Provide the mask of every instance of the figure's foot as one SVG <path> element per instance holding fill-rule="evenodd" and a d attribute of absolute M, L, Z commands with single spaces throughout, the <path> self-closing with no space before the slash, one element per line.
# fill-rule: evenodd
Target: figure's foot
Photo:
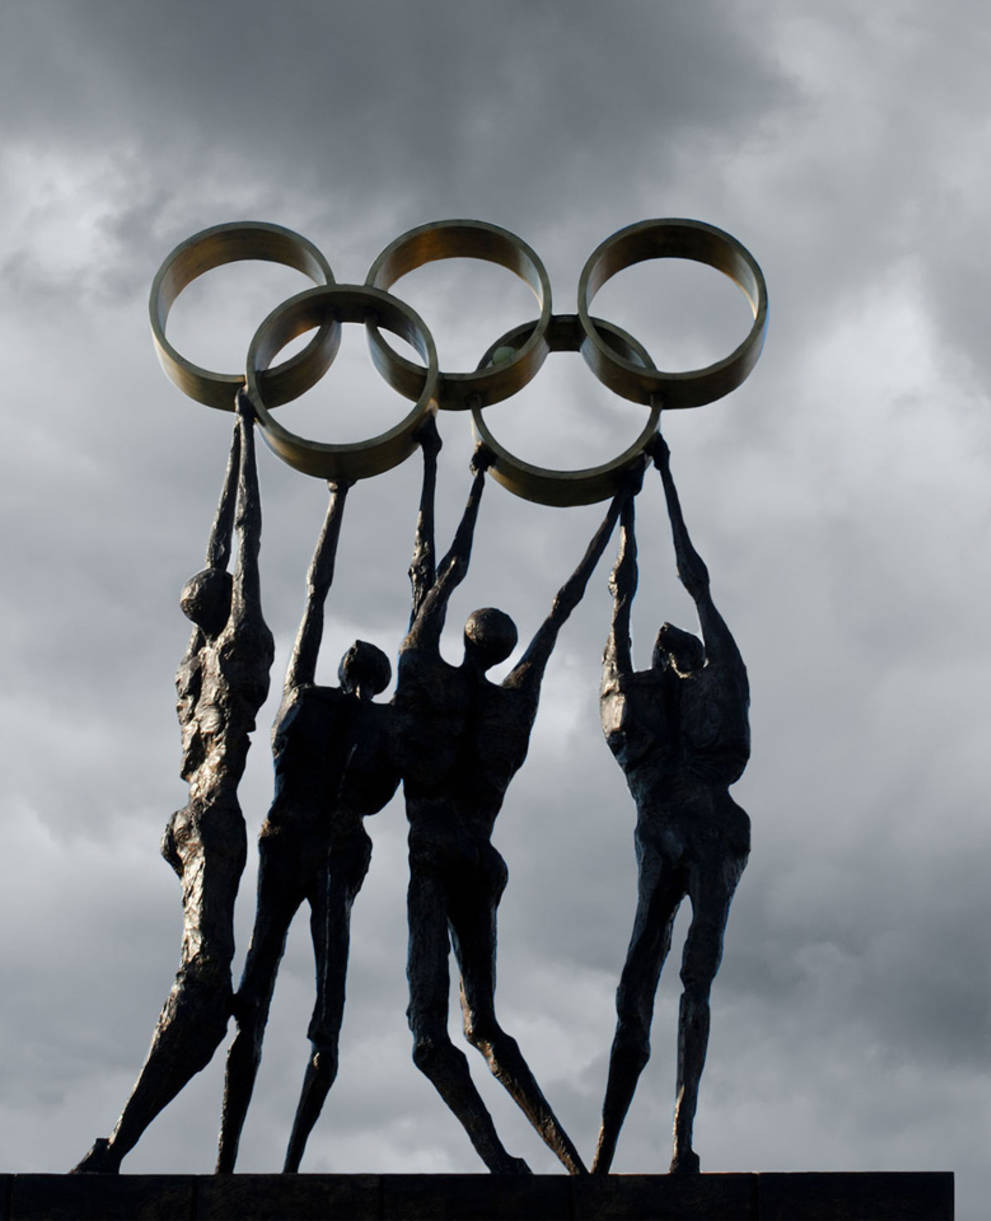
<path fill-rule="evenodd" d="M 119 1174 L 120 1160 L 113 1152 L 108 1138 L 98 1138 L 85 1156 L 69 1173 L 74 1174 L 93 1173 L 110 1174 Z"/>
<path fill-rule="evenodd" d="M 683 1175 L 692 1175 L 700 1173 L 700 1159 L 694 1151 L 689 1149 L 681 1152 L 676 1152 L 671 1162 L 669 1173 Z"/>

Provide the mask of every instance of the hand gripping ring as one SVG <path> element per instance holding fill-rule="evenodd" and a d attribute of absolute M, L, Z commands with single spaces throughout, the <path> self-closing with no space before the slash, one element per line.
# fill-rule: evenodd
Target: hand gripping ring
<path fill-rule="evenodd" d="M 323 254 L 305 238 L 281 226 L 259 222 L 235 222 L 204 229 L 179 244 L 165 259 L 154 278 L 150 294 L 149 309 L 153 341 L 161 364 L 167 376 L 184 393 L 200 403 L 232 412 L 236 392 L 244 383 L 243 375 L 217 373 L 198 366 L 181 356 L 164 335 L 171 306 L 190 281 L 223 264 L 244 260 L 262 260 L 282 264 L 301 271 L 317 284 L 334 284 L 333 272 Z M 321 329 L 299 353 L 264 376 L 264 391 L 271 407 L 277 406 L 300 395 L 320 378 L 335 358 L 340 343 L 340 327 L 335 323 Z"/>
<path fill-rule="evenodd" d="M 305 473 L 330 480 L 356 480 L 377 475 L 404 461 L 416 447 L 413 433 L 429 410 L 435 405 L 438 376 L 437 357 L 433 339 L 418 313 L 393 295 L 366 285 L 330 285 L 303 291 L 277 306 L 260 326 L 252 339 L 247 358 L 247 391 L 264 437 L 272 450 L 288 464 Z M 396 426 L 370 439 L 353 443 L 335 444 L 310 441 L 280 426 L 271 416 L 265 402 L 264 373 L 274 356 L 292 339 L 313 327 L 347 322 L 368 324 L 386 328 L 413 345 L 426 363 L 422 385 L 412 411 Z"/>
<path fill-rule="evenodd" d="M 490 470 L 496 480 L 514 494 L 536 503 L 564 507 L 594 503 L 611 497 L 620 487 L 622 473 L 642 452 L 658 430 L 661 405 L 652 402 L 648 422 L 636 440 L 617 457 L 602 465 L 578 470 L 554 470 L 532 465 L 518 458 L 496 441 L 485 423 L 480 406 L 473 406 L 473 423 L 476 437 L 493 451 L 496 460 Z M 643 346 L 619 327 L 600 319 L 595 319 L 594 324 L 616 354 L 647 369 L 651 369 L 651 360 Z M 547 334 L 549 351 L 577 351 L 582 347 L 583 335 L 578 315 L 553 315 Z M 494 343 L 483 357 L 479 367 L 487 366 L 501 347 L 513 348 L 526 341 L 536 323 L 529 322 L 508 332 Z"/>
<path fill-rule="evenodd" d="M 578 310 L 586 338 L 581 350 L 593 372 L 609 389 L 630 400 L 648 405 L 657 395 L 663 409 L 686 408 L 704 404 L 726 395 L 744 381 L 760 356 L 767 325 L 767 293 L 763 275 L 752 255 L 731 235 L 711 225 L 687 219 L 661 219 L 636 223 L 618 231 L 600 244 L 587 261 L 581 273 L 578 290 Z M 633 362 L 610 345 L 589 314 L 590 300 L 605 282 L 624 268 L 648 259 L 672 257 L 699 261 L 730 276 L 746 293 L 754 314 L 754 323 L 746 338 L 727 358 L 703 368 L 681 372 L 665 372 Z"/>
<path fill-rule="evenodd" d="M 469 408 L 476 397 L 485 405 L 506 399 L 524 387 L 537 373 L 547 354 L 546 334 L 551 316 L 551 287 L 545 268 L 534 251 L 516 235 L 495 225 L 473 220 L 447 220 L 423 225 L 400 236 L 383 250 L 370 267 L 365 284 L 388 290 L 400 277 L 426 263 L 459 256 L 501 264 L 527 283 L 537 299 L 541 315 L 512 359 L 465 373 L 440 373 L 438 407 L 458 411 Z M 394 352 L 375 328 L 369 326 L 369 341 L 375 366 L 392 387 L 411 399 L 421 392 L 426 371 Z"/>

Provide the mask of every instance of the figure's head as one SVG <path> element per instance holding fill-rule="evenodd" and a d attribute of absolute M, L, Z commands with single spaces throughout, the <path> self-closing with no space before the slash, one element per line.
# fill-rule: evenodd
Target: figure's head
<path fill-rule="evenodd" d="M 679 677 L 687 677 L 702 669 L 705 661 L 704 645 L 698 637 L 674 626 L 666 622 L 658 632 L 653 653 L 653 669 L 661 670 L 670 666 Z"/>
<path fill-rule="evenodd" d="M 464 629 L 465 657 L 472 656 L 481 663 L 482 669 L 486 670 L 504 660 L 512 653 L 517 641 L 517 629 L 511 618 L 503 612 L 495 608 L 483 608 L 475 611 L 469 616 Z"/>
<path fill-rule="evenodd" d="M 183 589 L 180 598 L 180 607 L 186 616 L 211 638 L 221 633 L 230 616 L 233 581 L 229 572 L 219 568 L 207 568 L 190 578 Z"/>
<path fill-rule="evenodd" d="M 356 694 L 360 697 L 371 698 L 385 689 L 391 680 L 391 665 L 388 658 L 383 651 L 371 643 L 359 640 L 354 642 L 342 657 L 338 670 L 338 676 L 342 689 L 349 694 Z"/>

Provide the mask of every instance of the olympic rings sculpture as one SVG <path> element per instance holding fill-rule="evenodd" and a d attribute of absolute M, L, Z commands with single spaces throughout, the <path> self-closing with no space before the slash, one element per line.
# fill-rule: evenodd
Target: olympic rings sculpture
<path fill-rule="evenodd" d="M 733 236 L 709 224 L 687 219 L 650 219 L 623 228 L 601 243 L 586 262 L 579 279 L 577 315 L 553 315 L 549 278 L 535 251 L 510 231 L 480 221 L 457 219 L 422 225 L 393 240 L 374 260 L 363 285 L 337 284 L 326 258 L 311 242 L 290 230 L 258 221 L 217 225 L 191 236 L 168 254 L 152 283 L 149 307 L 154 346 L 166 375 L 191 399 L 222 410 L 233 410 L 236 390 L 245 385 L 263 436 L 276 454 L 301 472 L 330 480 L 369 478 L 400 464 L 416 449 L 415 431 L 429 410 L 471 411 L 475 435 L 493 452 L 492 476 L 512 493 L 538 503 L 567 506 L 608 499 L 617 489 L 621 472 L 639 457 L 657 431 L 661 410 L 693 408 L 725 396 L 743 382 L 759 359 L 767 327 L 768 307 L 764 277 L 752 255 Z M 703 368 L 678 372 L 657 370 L 647 351 L 633 336 L 589 312 L 592 299 L 605 282 L 634 263 L 659 258 L 691 259 L 722 271 L 744 291 L 754 316 L 747 336 L 727 357 Z M 517 393 L 536 376 L 548 353 L 578 350 L 597 379 L 620 397 L 650 407 L 647 424 L 632 445 L 606 464 L 572 472 L 533 466 L 499 444 L 482 412 Z M 539 316 L 510 330 L 490 345 L 474 370 L 451 372 L 439 370 L 434 340 L 422 318 L 390 290 L 399 278 L 426 263 L 456 257 L 479 259 L 506 267 L 526 283 L 537 300 Z M 317 285 L 282 302 L 263 321 L 250 342 L 244 374 L 213 372 L 186 360 L 165 337 L 168 313 L 189 282 L 224 263 L 250 259 L 275 261 L 303 272 Z M 339 348 L 342 323 L 360 323 L 366 326 L 373 363 L 390 386 L 414 405 L 396 426 L 372 438 L 349 444 L 318 443 L 291 432 L 276 421 L 271 411 L 311 388 L 331 366 Z M 272 368 L 272 361 L 292 339 L 315 328 L 314 337 L 291 358 Z M 395 352 L 381 332 L 400 335 L 426 363 L 418 365 Z"/>

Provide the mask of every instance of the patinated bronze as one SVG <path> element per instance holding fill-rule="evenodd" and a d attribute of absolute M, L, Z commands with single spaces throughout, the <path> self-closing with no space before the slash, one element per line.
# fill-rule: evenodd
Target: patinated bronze
<path fill-rule="evenodd" d="M 181 596 L 182 609 L 195 626 L 176 678 L 183 753 L 181 776 L 189 783 L 189 801 L 168 821 L 161 852 L 182 881 L 184 928 L 179 972 L 159 1018 L 148 1055 L 130 1097 L 109 1139 L 99 1139 L 75 1170 L 116 1173 L 124 1156 L 134 1147 L 147 1126 L 209 1060 L 224 1037 L 231 1012 L 234 902 L 246 858 L 246 831 L 237 796 L 258 709 L 267 697 L 274 642 L 262 615 L 258 570 L 261 518 L 250 403 L 239 394 L 235 429 L 227 473 L 207 552 L 207 567 L 188 581 Z M 228 571 L 233 526 L 238 538 L 238 557 L 233 581 Z"/>
<path fill-rule="evenodd" d="M 340 687 L 316 685 L 315 673 L 322 632 L 325 601 L 333 579 L 336 553 L 348 484 L 330 484 L 330 503 L 309 571 L 307 601 L 286 676 L 282 703 L 272 732 L 276 792 L 259 837 L 259 875 L 254 929 L 234 1007 L 238 1030 L 228 1054 L 217 1171 L 231 1172 L 261 1057 L 263 1037 L 277 974 L 291 920 L 304 900 L 308 901 L 316 974 L 316 1002 L 308 1030 L 311 1052 L 283 1169 L 297 1171 L 306 1143 L 337 1072 L 339 1034 L 343 1015 L 352 905 L 369 867 L 372 843 L 361 825 L 363 816 L 378 812 L 391 798 L 399 782 L 388 747 L 392 706 L 373 703 L 373 697 L 390 684 L 391 666 L 383 651 L 364 641 L 356 641 L 340 660 Z"/>
<path fill-rule="evenodd" d="M 750 851 L 750 818 L 731 798 L 727 789 L 742 775 L 750 753 L 748 675 L 734 639 L 711 599 L 708 570 L 689 539 L 670 469 L 667 445 L 659 435 L 651 448 L 663 482 L 680 580 L 696 603 L 703 639 L 665 623 L 658 633 L 650 670 L 633 670 L 630 618 L 638 578 L 632 499 L 622 508 L 620 552 L 609 583 L 614 596 L 612 625 L 604 656 L 600 714 L 607 742 L 624 772 L 637 809 L 635 844 L 639 870 L 637 916 L 616 996 L 617 1018 L 593 1173 L 607 1173 L 612 1162 L 619 1132 L 649 1054 L 649 1033 L 660 972 L 670 947 L 674 918 L 684 896 L 691 900 L 692 918 L 683 954 L 672 1172 L 699 1172 L 699 1159 L 692 1147 L 692 1131 L 708 1040 L 710 988 L 718 969 L 730 904 Z"/>
<path fill-rule="evenodd" d="M 409 823 L 409 1022 L 414 1039 L 413 1057 L 462 1124 L 488 1169 L 497 1173 L 529 1173 L 525 1162 L 508 1154 L 473 1083 L 465 1056 L 452 1045 L 447 1032 L 450 945 L 458 962 L 465 1033 L 544 1140 L 572 1174 L 586 1172 L 577 1151 L 556 1118 L 514 1040 L 500 1027 L 495 1013 L 496 912 L 509 872 L 491 841 L 492 830 L 510 781 L 525 760 L 544 671 L 561 627 L 577 605 L 619 515 L 617 497 L 576 570 L 555 598 L 553 607 L 521 659 L 500 685 L 489 682 L 485 671 L 510 655 L 518 637 L 511 618 L 493 607 L 475 611 L 465 624 L 463 662 L 457 667 L 443 661 L 439 646 L 449 598 L 467 574 L 475 526 L 490 453 L 476 450 L 472 488 L 451 548 L 436 567 L 434 557 L 434 489 L 439 436 L 429 427 L 421 432 L 424 460 L 424 480 L 411 570 L 413 601 L 410 629 L 400 649 L 396 696 L 397 742 Z"/>

